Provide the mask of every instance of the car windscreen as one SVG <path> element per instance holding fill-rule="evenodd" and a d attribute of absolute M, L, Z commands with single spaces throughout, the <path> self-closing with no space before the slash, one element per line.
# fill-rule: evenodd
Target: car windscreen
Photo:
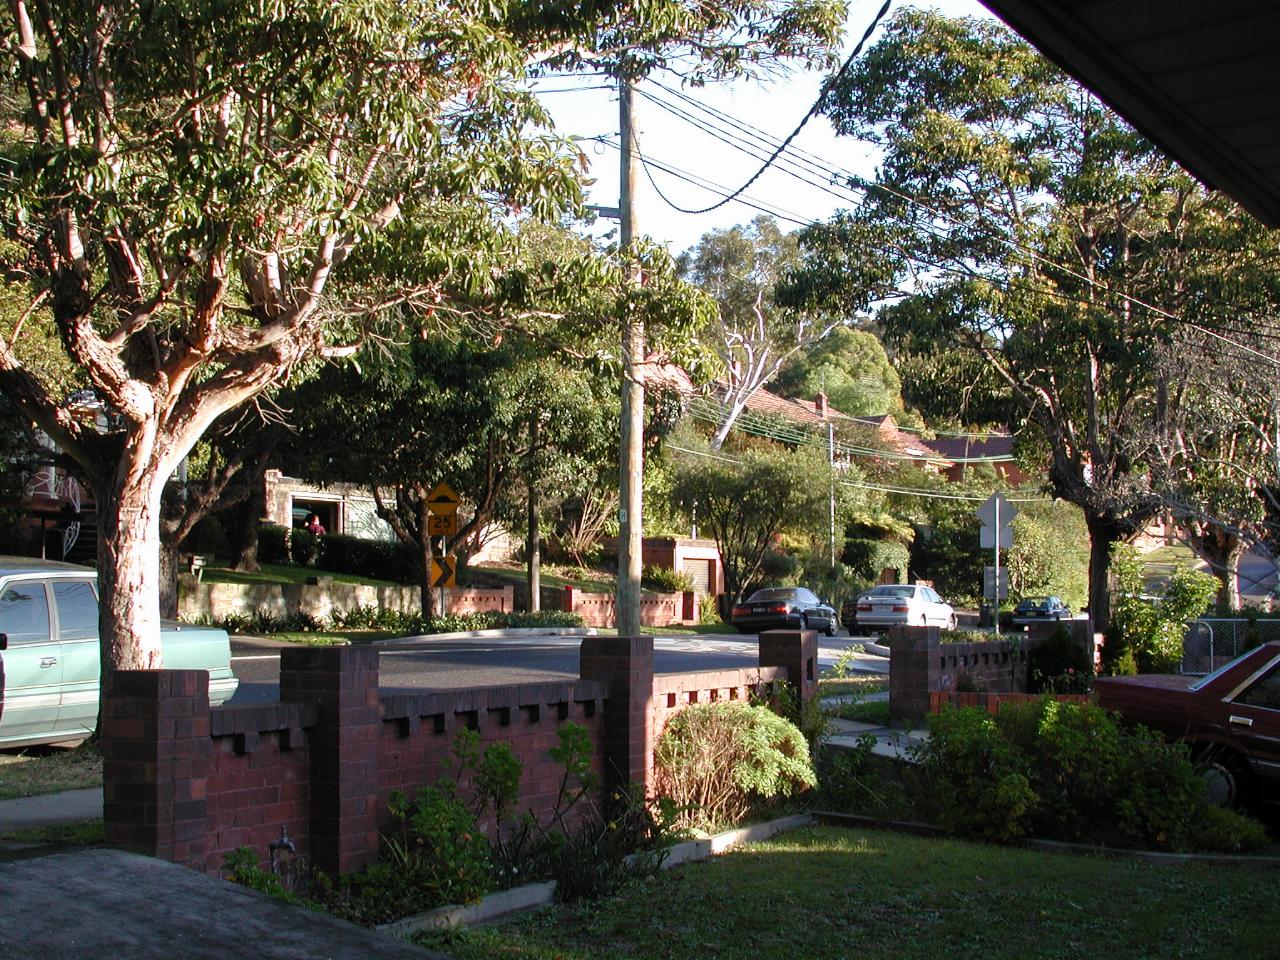
<path fill-rule="evenodd" d="M 750 596 L 747 602 L 765 601 L 772 600 L 789 600 L 794 598 L 796 593 L 795 588 L 765 588 L 757 591 Z"/>
<path fill-rule="evenodd" d="M 908 586 L 883 586 L 872 589 L 867 596 L 878 597 L 886 597 L 909 598 L 914 595 L 915 588 Z"/>

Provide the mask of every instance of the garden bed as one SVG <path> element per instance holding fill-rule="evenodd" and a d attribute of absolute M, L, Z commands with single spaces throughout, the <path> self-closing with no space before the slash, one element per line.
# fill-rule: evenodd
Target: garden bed
<path fill-rule="evenodd" d="M 490 922 L 520 911 L 547 906 L 555 902 L 556 881 L 529 884 L 490 894 L 477 903 L 469 905 L 447 905 L 419 915 L 380 925 L 375 929 L 398 936 L 406 936 L 426 930 L 448 929 Z M 806 814 L 785 817 L 720 833 L 708 838 L 677 843 L 668 849 L 661 868 L 666 869 L 706 859 L 729 851 L 742 844 L 763 841 L 785 831 L 810 825 L 813 818 Z"/>

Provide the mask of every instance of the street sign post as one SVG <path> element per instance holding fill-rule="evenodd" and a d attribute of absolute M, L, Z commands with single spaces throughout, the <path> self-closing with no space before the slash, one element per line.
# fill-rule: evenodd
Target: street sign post
<path fill-rule="evenodd" d="M 994 616 L 995 632 L 999 636 L 999 620 L 998 601 L 1007 597 L 1007 572 L 1000 567 L 1000 547 L 1012 547 L 1012 530 L 1009 526 L 1018 513 L 1017 508 L 997 490 L 974 512 L 983 525 L 980 535 L 980 547 L 994 547 L 994 567 L 985 568 L 984 573 L 990 571 L 991 586 L 988 591 L 986 584 L 987 578 L 984 574 L 984 596 L 992 598 L 995 604 Z"/>
<path fill-rule="evenodd" d="M 461 501 L 455 491 L 447 483 L 441 482 L 436 484 L 428 494 L 426 500 L 429 509 L 432 514 L 439 516 L 446 516 L 456 513 Z"/>
<path fill-rule="evenodd" d="M 432 557 L 431 586 L 440 588 L 440 614 L 447 615 L 445 588 L 456 586 L 456 557 L 447 556 L 447 537 L 457 534 L 457 512 L 461 501 L 459 496 L 447 483 L 438 482 L 428 494 L 426 500 L 429 512 L 427 536 L 441 536 L 441 557 Z"/>
<path fill-rule="evenodd" d="M 428 536 L 453 536 L 457 534 L 458 520 L 456 511 L 446 515 L 430 514 L 428 518 Z"/>

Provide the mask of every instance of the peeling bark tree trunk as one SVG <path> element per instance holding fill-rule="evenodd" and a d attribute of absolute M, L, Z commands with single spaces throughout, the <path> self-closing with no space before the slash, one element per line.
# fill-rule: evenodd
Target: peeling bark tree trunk
<path fill-rule="evenodd" d="M 161 619 L 176 619 L 178 615 L 178 590 L 177 579 L 179 571 L 179 542 L 162 537 L 158 557 L 159 611 Z"/>
<path fill-rule="evenodd" d="M 100 639 L 102 662 L 109 665 L 109 670 L 158 669 L 163 666 L 160 642 L 159 611 L 154 591 L 160 580 L 160 528 L 161 494 L 167 474 L 153 467 L 135 464 L 133 455 L 127 452 L 118 472 L 123 476 L 112 490 L 100 484 L 95 491 L 98 506 L 99 540 Z M 131 637 L 116 635 L 131 624 Z"/>

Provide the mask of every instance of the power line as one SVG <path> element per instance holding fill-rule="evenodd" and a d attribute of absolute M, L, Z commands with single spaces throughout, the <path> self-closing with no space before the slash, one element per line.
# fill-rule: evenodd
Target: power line
<path fill-rule="evenodd" d="M 849 56 L 838 71 L 824 83 L 817 97 L 798 125 L 774 151 L 758 170 L 741 186 L 716 203 L 701 209 L 690 209 L 682 208 L 665 201 L 679 212 L 687 214 L 704 214 L 715 210 L 733 200 L 748 189 L 773 163 L 787 148 L 803 129 L 810 119 L 817 114 L 828 93 L 849 69 L 860 54 L 865 44 L 879 24 L 888 13 L 893 0 L 886 0 Z"/>
<path fill-rule="evenodd" d="M 1219 332 L 1189 320 L 1124 291 L 1117 290 L 1066 265 L 1057 262 L 999 232 L 989 224 L 971 224 L 887 185 L 874 183 L 846 169 L 835 167 L 813 154 L 791 147 L 788 139 L 774 148 L 769 160 L 770 165 L 786 150 L 790 150 L 802 167 L 829 177 L 831 182 L 820 184 L 793 169 L 778 165 L 782 171 L 837 198 L 861 206 L 870 190 L 876 189 L 898 197 L 921 210 L 961 228 L 983 230 L 992 239 L 1029 260 L 1028 266 L 1043 265 L 1164 319 L 1190 327 L 1279 366 L 1280 360 L 1252 348 Z M 741 132 L 736 134 L 717 129 L 647 92 L 641 91 L 647 99 L 728 146 L 755 157 L 754 146 L 766 149 L 777 141 L 768 133 L 656 81 L 652 81 L 656 86 L 709 116 Z M 904 256 L 926 267 L 967 276 L 985 276 L 908 255 L 901 250 Z M 1089 305 L 1090 301 L 1071 297 L 1057 287 L 1032 286 L 1034 290 L 1071 302 Z M 863 196 L 845 195 L 835 181 L 841 177 L 861 188 Z M 923 230 L 938 239 L 950 239 L 928 226 L 895 218 L 901 225 Z M 688 212 L 672 202 L 658 191 L 664 202 L 677 211 Z M 1255 329 L 1247 332 L 1272 339 L 1271 335 Z M 755 139 L 757 143 L 744 142 L 743 134 Z"/>

